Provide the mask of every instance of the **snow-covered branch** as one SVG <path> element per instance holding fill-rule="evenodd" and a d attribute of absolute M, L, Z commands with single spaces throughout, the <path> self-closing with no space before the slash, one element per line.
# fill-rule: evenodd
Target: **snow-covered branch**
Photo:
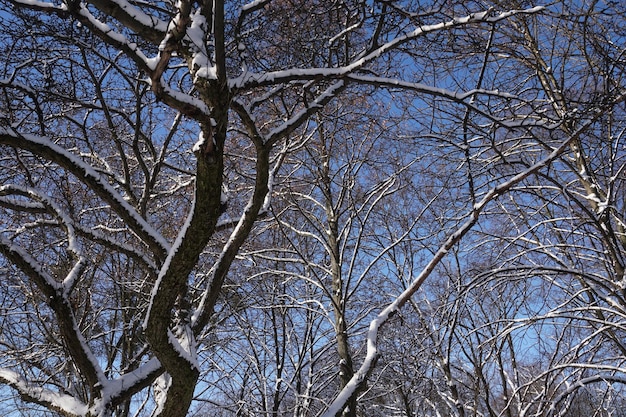
<path fill-rule="evenodd" d="M 371 63 L 388 53 L 397 49 L 407 43 L 430 33 L 451 29 L 471 24 L 494 23 L 518 14 L 533 14 L 542 12 L 544 7 L 534 7 L 529 9 L 510 11 L 494 16 L 490 16 L 491 10 L 473 14 L 430 25 L 423 25 L 405 34 L 398 36 L 357 58 L 347 65 L 336 68 L 322 68 L 290 69 L 261 73 L 246 72 L 239 77 L 230 81 L 231 88 L 246 89 L 289 82 L 296 80 L 307 80 L 341 78 L 355 74 L 364 69 Z"/>
<path fill-rule="evenodd" d="M 33 257 L 23 248 L 4 237 L 0 235 L 0 251 L 4 256 L 21 269 L 23 273 L 31 279 L 46 298 L 48 305 L 54 312 L 64 342 L 74 362 L 81 372 L 89 382 L 94 395 L 98 396 L 106 378 L 98 362 L 91 349 L 87 344 L 76 321 L 69 299 L 69 291 L 78 279 L 85 263 L 85 259 L 79 259 L 75 265 L 68 273 L 63 283 L 57 282 L 53 276 L 46 272 L 40 262 Z"/>
<path fill-rule="evenodd" d="M 491 201 L 504 194 L 514 186 L 530 176 L 547 167 L 567 150 L 571 143 L 587 130 L 597 118 L 601 116 L 602 112 L 598 111 L 593 119 L 577 130 L 574 134 L 564 141 L 547 156 L 535 164 L 489 190 L 473 207 L 465 223 L 448 236 L 447 240 L 442 244 L 416 278 L 399 296 L 379 313 L 375 319 L 371 321 L 367 335 L 367 351 L 365 359 L 358 370 L 350 381 L 326 410 L 322 417 L 334 417 L 345 407 L 347 402 L 352 395 L 359 390 L 362 385 L 367 379 L 378 359 L 378 335 L 382 327 L 418 290 L 452 248 L 459 243 L 470 230 L 478 223 L 481 213 Z"/>
<path fill-rule="evenodd" d="M 150 225 L 136 211 L 125 199 L 88 164 L 70 152 L 53 142 L 49 138 L 32 135 L 21 135 L 12 130 L 0 127 L 0 144 L 28 151 L 57 163 L 70 172 L 92 189 L 98 196 L 108 203 L 117 214 L 126 221 L 132 231 L 142 238 L 147 245 L 151 248 L 157 258 L 162 258 L 169 247 L 167 241 Z"/>
<path fill-rule="evenodd" d="M 45 407 L 58 412 L 67 417 L 82 417 L 87 415 L 88 408 L 86 404 L 82 403 L 72 396 L 44 388 L 38 383 L 29 382 L 17 373 L 7 369 L 0 369 L 0 382 L 8 385 L 16 390 L 20 396 L 28 401 L 45 406 Z"/>

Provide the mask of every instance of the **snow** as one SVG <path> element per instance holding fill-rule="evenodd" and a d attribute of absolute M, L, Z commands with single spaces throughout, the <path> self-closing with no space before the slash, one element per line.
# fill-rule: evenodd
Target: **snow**
<path fill-rule="evenodd" d="M 166 34 L 159 45 L 158 49 L 161 51 L 165 50 L 169 41 L 172 36 L 172 32 L 174 32 L 179 25 L 181 17 L 179 12 L 168 24 L 166 31 Z M 177 7 L 180 11 L 180 4 L 177 4 Z"/>
<path fill-rule="evenodd" d="M 188 104 L 194 107 L 199 110 L 206 115 L 209 116 L 210 112 L 208 107 L 205 102 L 197 98 L 185 93 L 172 89 L 169 85 L 165 84 L 161 84 L 164 94 L 168 95 L 179 102 Z M 149 83 L 153 82 L 149 79 L 145 80 Z"/>
<path fill-rule="evenodd" d="M 76 282 L 80 278 L 87 262 L 85 257 L 80 256 L 74 266 L 65 278 L 61 284 L 55 278 L 47 273 L 42 267 L 38 260 L 32 257 L 30 253 L 7 238 L 0 236 L 0 244 L 10 253 L 15 253 L 44 282 L 46 286 L 53 290 L 67 303 L 68 297 Z M 20 188 L 13 186 L 5 186 L 1 188 L 3 192 L 11 187 L 15 191 L 27 195 L 44 202 L 46 206 L 52 208 L 64 223 L 68 236 L 68 250 L 78 256 L 80 252 L 74 238 L 74 231 L 71 219 L 67 216 L 47 197 L 38 194 L 33 190 Z M 71 321 L 75 339 L 81 346 L 82 351 L 88 358 L 100 382 L 105 382 L 106 378 L 98 362 L 77 325 L 74 316 L 65 318 Z M 63 408 L 58 401 L 64 402 L 71 396 L 59 396 L 47 390 L 38 390 L 28 386 L 24 383 L 18 381 L 16 374 L 12 378 L 20 389 L 25 389 L 30 395 L 43 401 L 48 401 L 57 406 Z"/>
<path fill-rule="evenodd" d="M 193 144 L 192 150 L 194 153 L 200 151 L 205 142 L 205 140 L 204 135 L 202 130 L 200 130 L 198 137 L 198 139 L 194 145 Z"/>
<path fill-rule="evenodd" d="M 309 108 L 302 109 L 296 113 L 294 115 L 279 126 L 270 131 L 267 137 L 267 142 L 271 142 L 276 138 L 281 136 L 283 132 L 288 131 L 291 127 L 299 124 L 302 118 L 308 114 L 310 108 L 316 108 L 321 107 L 323 103 L 336 95 L 345 85 L 345 81 L 340 80 L 326 89 L 322 94 L 309 104 Z"/>
<path fill-rule="evenodd" d="M 74 316 L 72 315 L 70 318 L 73 324 L 73 329 L 75 333 L 77 341 L 81 344 L 81 349 L 85 354 L 88 358 L 92 365 L 96 373 L 98 381 L 101 385 L 106 385 L 107 379 L 97 359 L 94 355 L 93 352 L 87 343 L 87 342 L 79 328 Z M 69 302 L 66 297 L 65 302 Z"/>
<path fill-rule="evenodd" d="M 38 210 L 45 209 L 44 205 L 40 203 L 36 203 L 24 201 L 7 195 L 12 192 L 16 188 L 12 185 L 6 185 L 4 186 L 0 186 L 0 200 L 5 202 L 10 205 L 22 208 L 26 210 Z"/>
<path fill-rule="evenodd" d="M 80 233 L 92 236 L 92 239 L 97 241 L 106 242 L 105 244 L 110 246 L 117 247 L 121 252 L 131 253 L 135 256 L 139 257 L 144 263 L 146 265 L 153 270 L 157 270 L 157 266 L 152 259 L 143 253 L 139 252 L 137 248 L 131 245 L 110 238 L 110 235 L 116 231 L 110 228 L 106 228 L 101 225 L 94 228 L 86 228 L 77 223 L 75 227 L 80 229 Z M 103 229 L 108 233 L 102 233 L 97 229 Z M 118 231 L 126 231 L 122 229 Z"/>
<path fill-rule="evenodd" d="M 132 218 L 133 222 L 139 226 L 145 234 L 149 236 L 165 250 L 169 250 L 170 246 L 163 236 L 150 225 L 136 211 L 111 185 L 98 174 L 94 168 L 75 155 L 53 142 L 48 138 L 29 134 L 17 135 L 10 129 L 0 127 L 0 135 L 12 137 L 21 141 L 26 141 L 46 148 L 68 161 L 72 166 L 81 170 L 85 178 L 92 181 L 106 193 L 106 197 L 101 195 L 103 199 L 109 198 L 112 200 L 124 210 L 125 214 Z M 97 192 L 101 190 L 94 190 Z"/>
<path fill-rule="evenodd" d="M 349 79 L 364 83 L 382 85 L 392 85 L 404 88 L 405 89 L 428 93 L 433 95 L 445 97 L 455 101 L 461 101 L 474 96 L 478 94 L 482 95 L 497 96 L 509 99 L 514 99 L 518 97 L 508 93 L 503 93 L 498 90 L 477 89 L 473 89 L 462 93 L 442 88 L 434 87 L 426 84 L 402 81 L 395 78 L 389 78 L 348 74 Z"/>
<path fill-rule="evenodd" d="M 201 369 L 198 361 L 196 349 L 197 345 L 192 329 L 188 324 L 184 326 L 178 326 L 176 329 L 176 336 L 172 331 L 168 331 L 168 339 L 172 347 L 177 351 L 181 358 L 185 359 L 190 364 L 193 369 L 200 371 Z"/>
<path fill-rule="evenodd" d="M 7 86 L 14 88 L 19 89 L 28 93 L 34 96 L 38 93 L 29 86 L 25 84 L 16 81 L 11 78 L 16 75 L 12 73 L 12 77 L 3 79 L 0 79 L 0 85 Z M 1 109 L 0 110 L 0 118 L 8 118 L 8 114 Z"/>
<path fill-rule="evenodd" d="M 146 61 L 146 65 L 150 70 L 154 71 L 156 68 L 160 60 L 160 58 L 157 54 L 157 56 L 151 58 L 147 58 Z"/>
<path fill-rule="evenodd" d="M 167 393 L 172 383 L 171 378 L 167 373 L 162 374 L 164 375 L 159 376 L 156 380 L 154 384 L 154 395 L 157 406 L 152 416 L 158 416 L 163 409 L 165 402 L 167 398 Z"/>
<path fill-rule="evenodd" d="M 59 6 L 56 5 L 52 3 L 39 1 L 37 0 L 16 0 L 16 2 L 30 7 L 41 8 L 46 9 L 50 9 L 67 10 L 66 4 L 64 3 Z"/>
<path fill-rule="evenodd" d="M 206 79 L 213 79 L 213 80 L 217 79 L 217 67 L 214 65 L 206 65 L 200 67 L 195 74 L 195 79 L 203 78 Z M 199 56 L 201 54 L 196 54 L 195 57 Z"/>
<path fill-rule="evenodd" d="M 0 245 L 10 252 L 17 254 L 32 270 L 44 280 L 46 284 L 58 292 L 62 289 L 62 285 L 53 278 L 53 277 L 43 270 L 39 262 L 20 246 L 12 242 L 12 241 L 0 235 Z"/>
<path fill-rule="evenodd" d="M 67 232 L 68 244 L 68 250 L 76 255 L 80 255 L 80 250 L 77 244 L 73 222 L 73 221 L 53 200 L 33 189 L 13 186 L 13 189 L 22 193 L 27 194 L 34 199 L 42 201 L 46 206 L 52 209 L 61 220 Z"/>
<path fill-rule="evenodd" d="M 153 374 L 161 368 L 161 365 L 157 358 L 152 358 L 138 368 L 127 373 L 115 380 L 106 381 L 105 385 L 103 385 L 101 392 L 102 396 L 98 403 L 91 407 L 91 414 L 98 415 L 104 405 L 108 404 L 111 398 L 117 397 L 124 392 L 130 387 L 134 386 L 142 381 L 146 380 L 151 374 Z"/>
<path fill-rule="evenodd" d="M 491 10 L 476 13 L 431 25 L 423 25 L 403 35 L 393 39 L 349 64 L 338 68 L 314 68 L 300 69 L 294 68 L 286 70 L 262 73 L 255 73 L 247 72 L 234 79 L 229 83 L 232 88 L 240 88 L 248 85 L 263 84 L 269 84 L 282 80 L 287 81 L 294 78 L 305 79 L 313 79 L 321 76 L 329 78 L 344 76 L 364 67 L 371 62 L 393 49 L 410 41 L 432 32 L 447 28 L 471 23 L 486 22 L 493 22 L 504 19 L 513 15 L 523 13 L 529 14 L 541 11 L 545 9 L 540 6 L 525 10 L 516 10 L 500 14 L 494 17 L 488 17 Z M 254 2 L 244 6 L 244 10 L 254 7 L 262 2 Z"/>
<path fill-rule="evenodd" d="M 76 282 L 82 275 L 87 264 L 87 260 L 85 257 L 81 256 L 67 275 L 63 281 L 62 284 L 64 290 L 63 294 L 65 298 L 69 297 L 71 291 L 75 286 Z"/>
<path fill-rule="evenodd" d="M 167 28 L 167 22 L 160 20 L 152 15 L 148 15 L 125 0 L 110 0 L 110 2 L 116 4 L 130 16 L 139 23 L 144 26 L 147 26 L 161 32 L 166 32 Z"/>
<path fill-rule="evenodd" d="M 144 323 L 144 329 L 147 328 L 153 302 L 160 288 L 160 285 L 164 277 L 168 271 L 172 260 L 180 247 L 189 228 L 194 214 L 196 198 L 195 195 L 187 217 L 187 218 L 170 250 L 169 248 L 168 254 L 162 266 L 158 276 L 153 286 L 151 293 L 150 301 Z"/>
<path fill-rule="evenodd" d="M 363 363 L 348 383 L 327 409 L 321 417 L 333 417 L 344 408 L 350 398 L 374 366 L 377 356 L 377 343 L 378 331 L 391 315 L 402 307 L 420 287 L 451 248 L 476 224 L 480 213 L 488 203 L 516 184 L 548 165 L 562 154 L 576 138 L 578 134 L 573 134 L 544 158 L 530 167 L 496 186 L 488 191 L 479 202 L 474 205 L 466 221 L 456 231 L 449 235 L 447 240 L 437 251 L 415 279 L 396 299 L 380 312 L 376 318 L 371 321 L 367 334 L 366 355 Z M 585 130 L 585 125 L 578 130 Z"/>
<path fill-rule="evenodd" d="M 220 203 L 223 205 L 227 204 L 229 200 L 230 196 L 230 190 L 229 190 L 227 185 L 226 184 L 222 184 L 220 199 Z"/>
<path fill-rule="evenodd" d="M 193 15 L 191 19 L 191 23 L 186 32 L 186 38 L 191 44 L 194 51 L 192 59 L 192 68 L 196 69 L 195 79 L 201 78 L 212 79 L 217 79 L 217 71 L 216 66 L 211 63 L 206 48 L 207 28 L 208 26 L 205 18 L 198 9 Z"/>
<path fill-rule="evenodd" d="M 517 14 L 535 14 L 545 10 L 546 8 L 543 6 L 537 6 L 527 9 L 519 9 L 503 12 L 498 15 L 491 18 L 487 18 L 486 21 L 491 22 L 497 22 Z"/>
<path fill-rule="evenodd" d="M 40 402 L 48 403 L 61 410 L 66 414 L 75 415 L 86 415 L 88 411 L 88 407 L 83 403 L 71 396 L 57 392 L 29 383 L 17 373 L 7 369 L 0 369 L 0 380 L 4 381 L 21 393 L 36 399 Z"/>
<path fill-rule="evenodd" d="M 585 197 L 586 199 L 595 203 L 600 204 L 601 202 L 601 200 L 597 197 L 595 193 L 590 193 Z"/>
<path fill-rule="evenodd" d="M 348 33 L 354 30 L 359 28 L 362 24 L 359 22 L 341 31 L 341 32 L 334 36 L 329 39 L 328 43 L 331 45 L 338 39 Z"/>
<path fill-rule="evenodd" d="M 268 190 L 263 202 L 262 206 L 259 211 L 259 215 L 263 215 L 269 211 L 272 200 L 273 192 L 273 188 L 276 172 L 275 173 L 277 166 L 274 166 L 269 173 L 267 186 Z"/>
<path fill-rule="evenodd" d="M 245 5 L 241 8 L 244 12 L 258 7 L 262 5 L 268 1 L 266 0 L 255 0 Z"/>
<path fill-rule="evenodd" d="M 129 42 L 125 36 L 113 30 L 111 27 L 97 19 L 85 8 L 81 7 L 79 11 L 80 15 L 87 19 L 94 28 L 102 33 L 112 40 L 121 45 L 125 46 L 147 65 L 152 62 L 138 47 L 135 43 Z"/>
<path fill-rule="evenodd" d="M 367 334 L 367 345 L 366 356 L 361 366 L 331 404 L 326 410 L 322 417 L 334 417 L 343 409 L 352 395 L 359 387 L 374 366 L 378 356 L 378 350 L 376 344 L 379 329 L 388 319 L 391 314 L 397 310 L 398 306 L 398 299 L 380 312 L 378 316 L 371 322 Z"/>
<path fill-rule="evenodd" d="M 250 84 L 267 84 L 274 83 L 278 81 L 286 81 L 297 78 L 300 79 L 313 79 L 322 76 L 331 78 L 330 77 L 343 75 L 349 72 L 345 67 L 340 68 L 309 68 L 303 69 L 295 68 L 270 72 L 257 73 L 253 72 L 247 72 L 239 77 L 229 80 L 229 86 L 232 88 L 240 88 Z"/>

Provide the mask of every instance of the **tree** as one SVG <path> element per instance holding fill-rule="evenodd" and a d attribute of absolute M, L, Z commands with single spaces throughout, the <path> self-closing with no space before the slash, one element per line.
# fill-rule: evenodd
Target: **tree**
<path fill-rule="evenodd" d="M 531 233 L 560 233 L 563 218 L 550 214 L 582 195 L 605 252 L 578 241 L 573 260 L 592 259 L 610 267 L 620 283 L 623 230 L 619 196 L 622 152 L 612 145 L 611 169 L 591 164 L 584 139 L 620 131 L 616 117 L 624 97 L 621 75 L 622 27 L 606 26 L 619 7 L 598 5 L 583 13 L 567 2 L 546 8 L 496 2 L 490 6 L 464 2 L 258 1 L 248 2 L 25 1 L 3 1 L 0 144 L 2 229 L 0 241 L 3 298 L 0 379 L 24 401 L 66 416 L 180 415 L 207 407 L 232 415 L 291 413 L 297 415 L 353 413 L 371 390 L 368 380 L 379 357 L 378 332 L 433 274 L 445 276 L 442 262 L 453 249 L 459 257 L 499 247 L 478 244 L 480 233 L 469 233 L 520 215 Z M 596 265 L 593 272 L 570 274 L 584 291 L 567 295 L 573 303 L 605 302 L 586 323 L 618 322 L 611 289 L 598 289 Z M 545 204 L 547 221 L 523 213 L 535 201 L 551 201 L 549 182 L 560 184 L 567 203 Z M 516 252 L 516 273 L 525 274 L 528 253 L 536 264 L 554 253 L 536 236 L 537 250 Z M 381 100 L 391 102 L 388 111 L 403 121 L 399 124 L 353 109 Z M 553 49 L 545 48 L 539 29 L 552 22 L 570 29 Z M 594 356 L 572 355 L 577 381 L 595 383 L 608 373 L 588 375 L 578 361 Z M 597 328 L 598 340 L 611 340 L 619 350 L 619 325 Z M 586 41 L 581 65 L 569 62 L 577 33 Z M 365 352 L 348 342 L 370 323 Z M 498 243 L 525 241 L 517 226 L 506 230 Z M 376 137 L 380 150 L 360 154 L 344 147 L 354 142 L 368 148 Z M 325 255 L 332 284 L 319 285 Z M 394 207 L 408 208 L 412 198 L 424 207 L 387 215 Z M 308 180 L 309 203 L 293 199 Z M 385 184 L 401 175 L 406 193 Z M 415 266 L 411 245 L 424 257 L 420 273 Z M 496 275 L 503 272 L 499 258 L 485 265 Z M 409 158 L 384 158 L 394 146 Z M 568 324 L 561 333 L 581 343 Z M 386 142 L 391 134 L 414 140 Z M 442 367 L 444 377 L 452 383 L 451 368 Z M 376 126 L 374 135 L 362 134 L 366 126 Z M 387 294 L 375 294 L 380 285 L 389 285 Z M 571 389 L 557 390 L 566 402 Z M 513 390 L 537 385 L 527 380 Z M 539 278 L 552 278 L 552 265 Z M 558 360 L 544 375 L 559 371 Z M 373 280 L 372 273 L 397 280 Z M 541 54 L 554 50 L 553 63 Z M 497 327 L 496 339 L 510 334 Z M 570 87 L 568 74 L 579 74 Z M 586 191 L 568 187 L 572 180 Z M 343 110 L 355 118 L 337 116 Z"/>

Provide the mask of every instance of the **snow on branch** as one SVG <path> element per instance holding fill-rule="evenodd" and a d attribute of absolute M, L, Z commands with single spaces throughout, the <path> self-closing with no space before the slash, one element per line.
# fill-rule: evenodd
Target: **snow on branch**
<path fill-rule="evenodd" d="M 34 190 L 27 192 L 18 190 L 22 188 L 14 185 L 5 185 L 0 188 L 0 206 L 17 211 L 43 214 L 44 213 L 50 213 L 50 209 L 54 207 L 53 212 L 63 221 L 39 219 L 34 223 L 25 224 L 14 233 L 20 233 L 23 229 L 37 225 L 44 225 L 55 227 L 64 227 L 68 235 L 68 248 L 78 260 L 80 257 L 80 252 L 78 247 L 75 242 L 76 235 L 80 235 L 88 239 L 127 255 L 141 262 L 151 271 L 157 271 L 157 267 L 153 260 L 145 254 L 140 252 L 138 248 L 111 238 L 109 234 L 101 233 L 96 228 L 82 226 L 80 223 L 75 223 L 66 215 L 46 196 L 39 193 Z M 15 195 L 20 195 L 27 196 L 30 192 L 37 196 L 34 201 L 28 201 L 24 199 L 15 198 Z M 68 281 L 66 287 L 66 291 L 72 288 Z M 43 199 L 47 201 L 47 204 L 42 203 Z"/>
<path fill-rule="evenodd" d="M 36 276 L 42 285 L 49 289 L 47 296 L 52 296 L 56 293 L 61 293 L 63 288 L 61 284 L 55 280 L 52 276 L 45 271 L 39 261 L 32 256 L 24 248 L 5 237 L 0 235 L 0 252 L 10 259 L 26 273 L 31 276 Z"/>
<path fill-rule="evenodd" d="M 172 107 L 178 110 L 184 115 L 194 117 L 204 117 L 208 118 L 211 115 L 209 107 L 200 99 L 180 91 L 175 90 L 163 82 L 162 78 L 145 80 L 151 84 L 151 86 L 159 98 Z"/>
<path fill-rule="evenodd" d="M 132 245 L 116 240 L 108 233 L 103 233 L 94 228 L 89 227 L 85 227 L 79 224 L 75 224 L 76 233 L 95 242 L 131 257 L 145 265 L 150 271 L 156 275 L 158 272 L 158 268 L 155 262 L 150 257 L 143 253 L 139 252 L 137 248 Z"/>
<path fill-rule="evenodd" d="M 154 60 L 148 58 L 141 50 L 137 44 L 128 40 L 126 36 L 116 31 L 105 23 L 99 20 L 85 7 L 79 7 L 76 13 L 76 17 L 82 24 L 86 26 L 95 34 L 109 44 L 114 46 L 125 52 L 127 56 L 133 60 L 140 68 L 147 70 L 153 69 L 154 64 Z"/>
<path fill-rule="evenodd" d="M 102 387 L 107 380 L 97 360 L 80 331 L 69 301 L 66 286 L 71 287 L 80 275 L 85 264 L 85 259 L 81 258 L 70 272 L 63 284 L 56 281 L 54 277 L 47 273 L 39 262 L 23 248 L 4 237 L 0 235 L 0 252 L 32 280 L 44 296 L 49 306 L 53 310 L 66 346 L 75 364 L 93 388 Z"/>
<path fill-rule="evenodd" d="M 132 231 L 140 237 L 155 253 L 158 257 L 162 257 L 169 249 L 169 245 L 162 235 L 151 226 L 139 214 L 109 183 L 100 176 L 94 168 L 75 155 L 53 142 L 50 138 L 27 134 L 18 134 L 14 130 L 0 127 L 0 145 L 6 145 L 16 148 L 26 150 L 43 157 L 58 164 L 73 174 L 96 193 L 99 197 L 106 201 L 115 212 L 128 224 Z"/>
<path fill-rule="evenodd" d="M 32 188 L 21 187 L 16 185 L 9 184 L 0 187 L 0 197 L 12 194 L 30 198 L 40 203 L 40 204 L 45 210 L 51 214 L 53 214 L 60 219 L 62 224 L 66 231 L 68 240 L 68 251 L 77 257 L 80 255 L 80 249 L 77 244 L 73 220 L 53 201 L 45 195 Z M 37 206 L 37 203 L 33 204 L 31 202 L 31 206 Z"/>
<path fill-rule="evenodd" d="M 60 219 L 61 223 L 67 234 L 68 245 L 67 250 L 76 261 L 73 267 L 67 274 L 62 283 L 63 292 L 66 297 L 69 295 L 84 271 L 87 264 L 87 259 L 81 254 L 81 250 L 77 242 L 73 220 L 55 203 L 49 198 L 33 189 L 20 187 L 13 185 L 0 186 L 0 196 L 9 193 L 31 198 L 39 202 L 49 213 L 54 215 Z M 19 255 L 27 262 L 32 265 L 50 286 L 56 288 L 58 284 L 53 277 L 48 276 L 39 265 L 37 261 L 31 258 L 25 251 Z M 19 250 L 18 246 L 14 245 L 13 250 Z"/>
<path fill-rule="evenodd" d="M 12 197 L 7 191 L 8 186 L 2 186 L 0 189 L 0 206 L 2 206 L 14 210 L 24 212 L 39 213 L 43 213 L 47 212 L 46 207 L 42 204 L 38 202 L 25 201 Z"/>
<path fill-rule="evenodd" d="M 200 8 L 191 17 L 191 22 L 186 32 L 186 40 L 188 40 L 192 54 L 191 67 L 193 72 L 195 70 L 194 79 L 200 78 L 209 79 L 217 79 L 217 68 L 211 60 L 210 55 L 207 49 L 207 40 L 206 42 L 208 23 Z"/>
<path fill-rule="evenodd" d="M 250 12 L 258 9 L 262 7 L 266 4 L 270 2 L 270 0 L 254 0 L 242 6 L 241 8 L 243 12 Z"/>
<path fill-rule="evenodd" d="M 168 339 L 173 349 L 179 353 L 180 357 L 186 360 L 186 361 L 191 367 L 199 372 L 201 368 L 198 362 L 197 353 L 197 343 L 191 327 L 188 325 L 179 325 L 172 331 L 168 330 Z"/>
<path fill-rule="evenodd" d="M 333 417 L 343 410 L 348 401 L 367 379 L 369 374 L 373 369 L 378 358 L 378 334 L 381 328 L 388 320 L 394 314 L 415 294 L 452 247 L 459 243 L 478 221 L 481 213 L 490 202 L 504 194 L 517 184 L 548 166 L 565 152 L 573 142 L 579 138 L 581 134 L 588 130 L 591 126 L 604 112 L 598 109 L 592 118 L 558 146 L 543 159 L 518 174 L 490 189 L 479 202 L 474 205 L 468 214 L 466 222 L 453 232 L 439 248 L 428 263 L 410 285 L 394 300 L 385 308 L 370 323 L 366 338 L 367 340 L 366 355 L 362 364 L 349 382 L 330 405 L 321 417 Z M 620 96 L 617 102 L 624 100 L 624 96 Z"/>
<path fill-rule="evenodd" d="M 507 99 L 519 99 L 517 96 L 497 90 L 478 89 L 474 89 L 464 92 L 458 92 L 442 88 L 430 86 L 422 83 L 408 82 L 394 78 L 390 78 L 352 74 L 346 77 L 352 81 L 367 84 L 392 87 L 396 87 L 442 97 L 455 101 L 463 101 L 476 95 L 496 96 Z"/>
<path fill-rule="evenodd" d="M 504 19 L 506 19 L 514 15 L 523 14 L 536 14 L 541 12 L 547 9 L 543 6 L 536 6 L 531 8 L 525 9 L 516 9 L 503 12 L 491 17 L 488 17 L 485 19 L 487 22 L 494 23 Z"/>
<path fill-rule="evenodd" d="M 100 10 L 115 18 L 126 26 L 138 32 L 143 37 L 153 42 L 163 37 L 167 29 L 168 23 L 152 15 L 147 14 L 137 7 L 125 0 L 100 0 L 90 2 Z"/>
<path fill-rule="evenodd" d="M 9 184 L 4 186 L 0 187 L 0 197 L 12 195 L 16 195 L 29 198 L 34 200 L 38 203 L 29 203 L 16 200 L 13 204 L 18 208 L 22 207 L 25 203 L 25 208 L 40 207 L 45 211 L 55 216 L 59 219 L 62 226 L 66 231 L 68 244 L 67 249 L 68 251 L 76 261 L 74 266 L 63 280 L 62 286 L 65 296 L 68 296 L 82 274 L 87 264 L 86 258 L 81 255 L 81 250 L 77 242 L 73 220 L 51 199 L 36 190 Z M 54 278 L 45 273 L 38 261 L 31 256 L 19 246 L 10 242 L 8 239 L 3 239 L 2 243 L 7 251 L 12 251 L 19 255 L 23 261 L 45 281 L 47 285 L 58 290 L 59 285 Z"/>
<path fill-rule="evenodd" d="M 430 33 L 436 32 L 470 24 L 485 23 L 494 23 L 517 14 L 530 14 L 542 12 L 543 7 L 535 7 L 530 9 L 509 11 L 490 18 L 491 10 L 471 14 L 435 24 L 420 26 L 410 32 L 397 37 L 372 50 L 362 53 L 364 54 L 347 65 L 335 68 L 309 68 L 303 69 L 297 68 L 261 73 L 246 72 L 239 77 L 232 80 L 230 86 L 236 89 L 243 89 L 269 85 L 298 80 L 313 80 L 322 77 L 327 78 L 341 78 L 367 67 L 367 65 L 389 52 L 394 50 L 407 43 Z"/>
<path fill-rule="evenodd" d="M 340 80 L 331 85 L 305 108 L 296 113 L 282 124 L 271 131 L 267 136 L 267 144 L 272 145 L 282 138 L 285 137 L 293 132 L 314 114 L 316 113 L 348 86 L 345 81 Z"/>
<path fill-rule="evenodd" d="M 49 2 L 34 0 L 14 0 L 13 2 L 26 7 L 33 9 L 44 11 L 67 12 L 67 7 L 64 1 L 59 7 L 53 3 Z"/>
<path fill-rule="evenodd" d="M 163 373 L 163 369 L 158 359 L 154 357 L 138 367 L 125 373 L 117 379 L 110 381 L 103 387 L 101 403 L 113 402 L 117 399 L 126 395 L 136 389 L 146 386 L 148 382 L 152 381 L 159 375 Z"/>
<path fill-rule="evenodd" d="M 181 228 L 174 243 L 168 252 L 168 255 L 162 265 L 157 279 L 153 285 L 150 298 L 150 301 L 146 316 L 143 323 L 144 329 L 148 327 L 150 321 L 154 303 L 156 298 L 159 296 L 159 290 L 164 279 L 169 272 L 170 266 L 177 253 L 181 248 L 189 230 L 195 213 L 195 205 L 197 200 L 197 196 L 194 196 L 193 200 L 184 224 Z"/>
<path fill-rule="evenodd" d="M 79 401 L 74 397 L 44 388 L 39 384 L 30 383 L 17 373 L 7 369 L 0 369 L 0 381 L 8 385 L 17 391 L 24 400 L 36 403 L 69 416 L 83 416 L 87 414 L 88 408 L 85 404 Z"/>

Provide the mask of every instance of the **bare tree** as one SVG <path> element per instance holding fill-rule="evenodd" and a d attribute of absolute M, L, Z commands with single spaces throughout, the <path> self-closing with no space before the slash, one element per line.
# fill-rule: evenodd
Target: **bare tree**
<path fill-rule="evenodd" d="M 434 273 L 459 299 L 430 311 L 414 303 L 412 325 L 424 326 L 435 311 L 445 311 L 441 323 L 453 323 L 448 334 L 417 330 L 418 337 L 448 349 L 435 352 L 443 382 L 432 383 L 431 411 L 444 402 L 454 414 L 470 408 L 479 416 L 513 409 L 512 398 L 518 398 L 517 414 L 564 412 L 574 406 L 574 387 L 621 381 L 621 362 L 606 363 L 605 340 L 623 357 L 620 333 L 624 238 L 621 126 L 623 44 L 619 24 L 608 25 L 620 7 L 596 4 L 585 12 L 566 2 L 546 8 L 507 3 L 347 1 L 339 2 L 263 0 L 249 2 L 29 1 L 2 1 L 0 153 L 0 219 L 2 322 L 0 380 L 25 402 L 67 416 L 186 415 L 190 409 L 232 415 L 353 415 L 374 390 L 368 381 L 379 358 L 378 332 Z M 557 303 L 536 312 L 524 325 L 561 317 L 570 320 L 557 330 L 557 353 L 539 375 L 510 384 L 506 376 L 519 320 L 497 303 L 531 272 L 534 279 L 561 287 L 562 292 L 545 291 Z M 501 397 L 468 403 L 450 360 L 470 358 L 476 370 L 496 356 Z M 502 283 L 502 291 L 477 315 L 461 302 L 468 292 L 489 282 Z M 480 272 L 466 276 L 466 257 L 503 248 Z M 525 404 L 542 383 L 541 400 L 552 409 Z M 497 245 L 480 240 L 497 223 Z M 457 255 L 456 275 L 446 269 L 451 250 Z M 387 112 L 389 116 L 354 110 L 356 106 Z M 402 377 L 426 386 L 419 373 Z M 610 286 L 601 278 L 601 266 L 611 273 Z M 575 333 L 581 310 L 586 328 Z M 481 382 L 466 391 L 497 387 Z M 356 337 L 366 332 L 365 350 Z M 507 275 L 511 259 L 516 280 Z"/>
<path fill-rule="evenodd" d="M 466 191 L 461 204 L 481 206 L 474 196 L 487 195 L 512 178 L 516 183 L 475 225 L 476 234 L 470 233 L 454 249 L 455 261 L 450 264 L 442 260 L 430 274 L 432 281 L 424 289 L 426 296 L 411 300 L 419 320 L 412 319 L 417 330 L 412 343 L 424 355 L 423 362 L 438 364 L 433 374 L 419 361 L 408 380 L 424 383 L 434 378 L 438 400 L 427 403 L 429 389 L 422 384 L 415 395 L 392 377 L 411 368 L 396 355 L 393 346 L 380 347 L 393 370 L 385 387 L 397 387 L 398 401 L 390 394 L 383 406 L 405 416 L 417 410 L 426 415 L 475 415 L 542 416 L 587 414 L 618 415 L 623 399 L 623 257 L 623 156 L 621 120 L 623 93 L 623 65 L 612 60 L 623 53 L 623 46 L 604 42 L 609 38 L 621 43 L 621 31 L 610 17 L 624 13 L 619 7 L 608 12 L 599 3 L 579 10 L 576 5 L 563 3 L 558 13 L 513 20 L 510 30 L 502 25 L 490 39 L 486 62 L 514 57 L 517 67 L 510 72 L 516 77 L 490 80 L 487 65 L 484 80 L 493 83 L 517 81 L 519 96 L 529 93 L 528 101 L 519 107 L 502 107 L 505 112 L 524 112 L 530 105 L 555 121 L 555 129 L 533 136 L 533 131 L 505 130 L 487 132 L 473 120 L 465 117 L 446 126 L 456 126 L 459 150 L 449 154 L 467 168 Z M 546 150 L 558 149 L 558 144 L 567 144 L 546 170 L 525 178 L 515 177 L 521 170 L 533 168 Z M 402 271 L 405 255 L 392 265 Z M 543 36 L 555 29 L 557 37 Z"/>

